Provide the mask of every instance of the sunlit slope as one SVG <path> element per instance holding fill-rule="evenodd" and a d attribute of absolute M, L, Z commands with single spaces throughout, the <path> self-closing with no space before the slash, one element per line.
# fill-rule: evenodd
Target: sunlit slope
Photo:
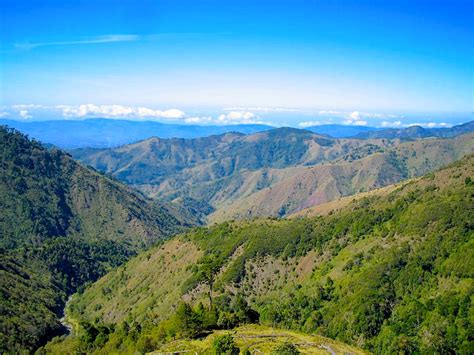
<path fill-rule="evenodd" d="M 162 320 L 173 315 L 174 306 L 183 300 L 192 304 L 207 303 L 208 286 L 200 282 L 197 272 L 204 256 L 214 255 L 219 262 L 220 270 L 216 277 L 213 294 L 216 304 L 241 295 L 260 315 L 260 323 L 310 333 L 316 333 L 376 352 L 418 351 L 425 352 L 455 351 L 468 353 L 473 344 L 468 335 L 472 326 L 469 310 L 474 289 L 473 270 L 474 159 L 472 155 L 445 168 L 381 194 L 373 194 L 350 203 L 328 216 L 287 220 L 266 219 L 218 224 L 212 227 L 197 229 L 140 256 L 116 271 L 109 274 L 72 300 L 69 315 L 74 319 L 120 326 L 124 322 L 142 325 L 139 337 L 152 337 L 155 347 L 167 344 L 169 339 L 158 336 Z M 120 336 L 114 333 L 105 347 L 114 347 Z M 157 295 L 161 292 L 173 295 L 172 299 Z M 449 339 L 441 334 L 451 334 Z"/>
<path fill-rule="evenodd" d="M 460 158 L 465 154 L 474 152 L 474 135 L 470 133 L 449 139 L 423 139 L 405 142 L 398 139 L 337 139 L 321 136 L 307 131 L 287 128 L 281 128 L 245 136 L 233 133 L 190 140 L 153 138 L 114 149 L 84 149 L 71 152 L 75 157 L 138 188 L 150 196 L 172 200 L 190 197 L 198 201 L 203 201 L 213 207 L 207 211 L 211 223 L 234 219 L 274 216 L 285 216 L 305 208 L 361 192 L 389 185 L 411 177 L 420 176 Z"/>
<path fill-rule="evenodd" d="M 203 354 L 212 352 L 212 345 L 214 340 L 219 336 L 231 334 L 238 348 L 242 351 L 247 350 L 251 353 L 262 354 L 268 354 L 275 350 L 280 345 L 287 343 L 295 344 L 300 353 L 307 354 L 319 354 L 324 355 L 329 353 L 336 354 L 364 354 L 367 353 L 355 347 L 344 344 L 321 336 L 311 335 L 280 329 L 256 325 L 247 325 L 231 330 L 224 330 L 216 331 L 203 339 L 193 340 L 181 340 L 173 341 L 164 345 L 151 353 L 156 355 L 165 353 L 188 352 Z"/>
<path fill-rule="evenodd" d="M 363 191 L 368 191 L 390 185 L 412 177 L 423 175 L 474 151 L 474 134 L 468 134 L 451 140 L 433 139 L 403 143 L 395 147 L 360 158 L 351 156 L 331 162 L 311 167 L 299 167 L 285 170 L 290 170 L 291 174 L 268 187 L 236 200 L 219 204 L 216 210 L 208 218 L 210 222 L 221 222 L 229 219 L 274 216 L 285 216 L 309 207 L 315 206 Z"/>

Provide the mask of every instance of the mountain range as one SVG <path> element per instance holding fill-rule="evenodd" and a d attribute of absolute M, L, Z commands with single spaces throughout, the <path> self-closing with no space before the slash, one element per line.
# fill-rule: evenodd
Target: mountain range
<path fill-rule="evenodd" d="M 251 134 L 275 128 L 264 124 L 208 125 L 175 124 L 146 121 L 93 118 L 95 119 L 74 120 L 24 121 L 0 119 L 0 125 L 5 125 L 16 129 L 27 135 L 40 141 L 63 149 L 86 148 L 112 148 L 117 147 L 153 137 L 164 138 L 182 138 L 191 139 L 232 132 L 246 134 Z M 347 138 L 374 139 L 387 138 L 414 139 L 430 137 L 447 138 L 468 132 L 473 130 L 473 122 L 447 128 L 425 128 L 418 126 L 414 126 L 406 128 L 388 129 L 364 126 L 332 124 L 307 127 L 306 130 L 322 135 L 326 135 L 335 138 Z"/>
<path fill-rule="evenodd" d="M 249 218 L 259 216 L 285 216 L 307 207 L 359 192 L 381 187 L 412 177 L 424 174 L 474 151 L 473 133 L 469 133 L 450 139 L 426 139 L 411 141 L 404 141 L 400 139 L 337 139 L 294 128 L 280 128 L 248 135 L 233 133 L 194 139 L 168 139 L 152 138 L 113 149 L 79 149 L 69 151 L 78 160 L 139 189 L 150 197 L 172 201 L 186 197 L 203 202 L 210 212 L 209 221 L 214 222 L 238 218 Z"/>
<path fill-rule="evenodd" d="M 412 140 L 422 138 L 434 137 L 441 138 L 451 138 L 467 132 L 470 132 L 474 130 L 474 121 L 470 121 L 462 124 L 447 128 L 424 128 L 417 125 L 405 128 L 394 128 L 379 130 L 360 132 L 354 136 L 355 138 L 366 139 L 379 139 L 384 138 L 389 139 L 393 139 L 397 138 L 407 140 Z"/>
<path fill-rule="evenodd" d="M 323 135 L 327 135 L 336 138 L 348 138 L 353 137 L 361 133 L 369 132 L 374 131 L 381 130 L 381 128 L 372 127 L 368 126 L 348 125 L 332 124 L 328 124 L 324 125 L 310 126 L 305 128 L 305 129 L 315 133 Z"/>

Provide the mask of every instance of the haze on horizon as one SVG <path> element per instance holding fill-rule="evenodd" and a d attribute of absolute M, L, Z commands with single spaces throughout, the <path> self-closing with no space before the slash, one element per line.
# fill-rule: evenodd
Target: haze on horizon
<path fill-rule="evenodd" d="M 94 117 L 154 120 L 201 124 L 256 123 L 299 126 L 329 123 L 382 126 L 404 126 L 417 122 L 427 125 L 444 126 L 472 120 L 474 108 L 474 48 L 473 1 L 448 1 L 403 0 L 371 1 L 223 1 L 77 1 L 66 4 L 59 0 L 34 1 L 2 0 L 0 19 L 0 118 L 35 120 L 66 118 L 75 119 Z"/>

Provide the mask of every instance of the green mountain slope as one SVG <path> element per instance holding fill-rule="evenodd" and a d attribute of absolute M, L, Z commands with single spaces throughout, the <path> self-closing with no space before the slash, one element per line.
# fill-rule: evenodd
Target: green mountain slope
<path fill-rule="evenodd" d="M 148 199 L 120 183 L 82 166 L 65 153 L 57 150 L 48 151 L 39 143 L 28 139 L 15 131 L 0 126 L 0 249 L 2 260 L 0 271 L 1 306 L 0 327 L 0 351 L 18 351 L 22 349 L 33 349 L 51 336 L 61 331 L 59 316 L 66 297 L 82 285 L 95 280 L 112 268 L 121 264 L 139 251 L 180 230 L 184 227 L 180 216 L 171 214 L 169 209 Z"/>
<path fill-rule="evenodd" d="M 68 308 L 68 318 L 78 325 L 76 335 L 47 346 L 50 350 L 73 349 L 91 352 L 153 350 L 169 346 L 171 339 L 190 338 L 214 329 L 231 328 L 240 324 L 257 321 L 275 327 L 319 334 L 355 345 L 377 353 L 413 352 L 418 353 L 472 353 L 474 347 L 473 320 L 474 269 L 472 252 L 474 240 L 474 156 L 470 155 L 443 169 L 401 185 L 391 191 L 383 191 L 359 198 L 324 217 L 300 218 L 283 220 L 271 219 L 222 223 L 208 228 L 197 228 L 138 256 L 101 279 L 73 298 Z M 207 312 L 210 295 L 213 309 Z"/>

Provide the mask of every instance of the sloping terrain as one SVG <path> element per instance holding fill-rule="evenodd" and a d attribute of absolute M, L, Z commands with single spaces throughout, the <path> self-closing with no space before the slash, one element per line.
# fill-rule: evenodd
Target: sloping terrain
<path fill-rule="evenodd" d="M 368 191 L 389 185 L 410 178 L 422 175 L 434 170 L 445 164 L 456 160 L 466 154 L 474 152 L 474 134 L 468 134 L 453 139 L 423 140 L 399 144 L 395 147 L 386 149 L 382 152 L 354 158 L 349 155 L 329 163 L 325 163 L 311 167 L 300 167 L 293 169 L 293 175 L 270 186 L 236 200 L 219 204 L 217 210 L 208 217 L 210 222 L 220 222 L 231 219 L 270 216 L 284 216 L 312 206 L 316 206 L 346 196 L 350 196 L 362 191 Z"/>
<path fill-rule="evenodd" d="M 40 144 L 11 129 L 0 127 L 0 251 L 2 258 L 0 272 L 1 306 L 0 329 L 0 351 L 19 351 L 23 349 L 33 349 L 51 336 L 61 331 L 59 317 L 66 295 L 76 291 L 81 285 L 95 280 L 112 268 L 119 265 L 141 250 L 183 229 L 185 225 L 179 213 L 171 214 L 170 209 L 150 200 L 121 183 L 84 167 L 59 150 L 48 151 Z"/>
<path fill-rule="evenodd" d="M 458 159 L 463 155 L 474 152 L 473 133 L 450 139 L 426 139 L 402 143 L 398 139 L 390 140 L 333 139 L 302 130 L 282 128 L 250 135 L 228 134 L 190 140 L 153 138 L 130 145 L 114 149 L 83 149 L 71 151 L 73 155 L 81 161 L 136 187 L 149 196 L 170 200 L 188 198 L 198 201 L 204 201 L 216 211 L 208 219 L 213 222 L 236 218 L 245 218 L 257 216 L 284 216 L 304 208 L 341 197 L 391 184 L 414 176 L 418 176 Z"/>
<path fill-rule="evenodd" d="M 247 325 L 230 330 L 219 330 L 214 332 L 210 335 L 203 339 L 191 340 L 179 340 L 170 342 L 151 354 L 175 353 L 180 352 L 192 352 L 202 354 L 213 352 L 212 345 L 217 337 L 225 335 L 231 335 L 241 352 L 248 351 L 255 354 L 269 354 L 283 344 L 289 343 L 294 344 L 300 353 L 307 354 L 365 354 L 362 350 L 356 348 L 330 339 L 315 335 L 310 335 L 262 326 L 254 325 Z"/>
<path fill-rule="evenodd" d="M 474 154 L 445 168 L 386 191 L 358 198 L 323 217 L 226 222 L 207 228 L 197 228 L 138 256 L 73 297 L 68 309 L 68 318 L 78 325 L 75 335 L 54 342 L 55 349 L 73 349 L 91 352 L 114 352 L 151 351 L 172 346 L 170 341 L 195 337 L 217 329 L 227 329 L 254 322 L 275 327 L 319 334 L 364 348 L 375 353 L 419 352 L 424 353 L 473 353 L 472 295 L 474 290 L 473 260 L 474 224 Z"/>

